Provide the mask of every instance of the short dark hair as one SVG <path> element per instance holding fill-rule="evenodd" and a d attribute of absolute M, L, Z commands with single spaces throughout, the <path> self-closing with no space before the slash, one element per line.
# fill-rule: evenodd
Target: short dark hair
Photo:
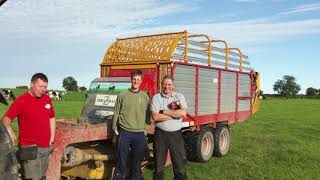
<path fill-rule="evenodd" d="M 162 82 L 164 82 L 164 80 L 169 79 L 173 82 L 174 82 L 174 80 L 173 76 L 169 75 L 165 75 L 163 78 Z"/>
<path fill-rule="evenodd" d="M 36 79 L 40 79 L 45 82 L 48 82 L 48 79 L 46 75 L 42 73 L 37 73 L 33 75 L 31 79 L 31 82 L 34 82 L 38 80 Z"/>
<path fill-rule="evenodd" d="M 139 69 L 137 69 L 132 72 L 131 73 L 131 78 L 138 75 L 139 76 L 143 77 L 143 74 L 141 70 Z"/>

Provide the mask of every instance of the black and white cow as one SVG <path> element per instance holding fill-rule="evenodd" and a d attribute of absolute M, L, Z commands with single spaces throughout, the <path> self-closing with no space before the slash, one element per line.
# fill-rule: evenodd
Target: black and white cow
<path fill-rule="evenodd" d="M 1 92 L 0 95 L 0 103 L 5 104 L 3 105 L 8 105 L 8 104 L 5 98 L 2 94 Z"/>
<path fill-rule="evenodd" d="M 61 91 L 60 95 L 61 94 L 63 96 L 67 95 L 67 91 Z"/>
<path fill-rule="evenodd" d="M 2 92 L 3 92 L 3 96 L 8 100 L 15 100 L 16 98 L 12 91 L 11 90 L 3 89 Z"/>
<path fill-rule="evenodd" d="M 47 94 L 51 99 L 56 100 L 62 100 L 62 98 L 61 94 L 57 91 L 47 91 Z"/>

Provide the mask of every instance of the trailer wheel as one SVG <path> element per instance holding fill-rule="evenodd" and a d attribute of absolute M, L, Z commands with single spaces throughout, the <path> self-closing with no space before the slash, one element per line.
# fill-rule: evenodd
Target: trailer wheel
<path fill-rule="evenodd" d="M 191 133 L 184 135 L 186 151 L 187 156 L 188 160 L 192 161 L 201 162 L 207 162 L 212 156 L 214 148 L 214 140 L 213 135 L 211 130 L 206 128 L 200 131 Z"/>
<path fill-rule="evenodd" d="M 214 129 L 214 153 L 212 153 L 216 156 L 220 157 L 224 156 L 228 153 L 230 142 L 230 131 L 228 126 L 222 126 Z"/>

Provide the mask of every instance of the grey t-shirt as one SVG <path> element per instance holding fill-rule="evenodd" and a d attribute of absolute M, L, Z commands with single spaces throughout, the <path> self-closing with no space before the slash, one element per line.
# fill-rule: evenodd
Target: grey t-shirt
<path fill-rule="evenodd" d="M 159 93 L 153 96 L 151 107 L 151 111 L 154 112 L 159 113 L 160 110 L 167 110 L 169 109 L 168 106 L 171 102 L 177 101 L 181 102 L 180 103 L 181 108 L 186 109 L 187 109 L 187 104 L 184 95 L 180 93 L 174 92 L 172 92 L 172 96 L 168 97 L 166 97 L 161 93 Z M 156 127 L 159 128 L 164 131 L 168 131 L 171 132 L 176 131 L 181 129 L 183 124 L 181 120 L 179 119 L 173 119 L 169 120 L 161 122 L 157 122 Z"/>

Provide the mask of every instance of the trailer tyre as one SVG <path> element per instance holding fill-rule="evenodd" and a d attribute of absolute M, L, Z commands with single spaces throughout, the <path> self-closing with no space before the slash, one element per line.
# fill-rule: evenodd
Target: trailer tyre
<path fill-rule="evenodd" d="M 205 162 L 209 161 L 212 156 L 214 148 L 214 138 L 211 130 L 206 128 L 200 131 L 191 133 L 184 135 L 186 151 L 187 156 L 188 160 L 198 162 Z"/>
<path fill-rule="evenodd" d="M 214 129 L 214 151 L 213 155 L 220 157 L 224 156 L 228 153 L 229 149 L 230 141 L 230 131 L 228 126 L 222 126 Z"/>

